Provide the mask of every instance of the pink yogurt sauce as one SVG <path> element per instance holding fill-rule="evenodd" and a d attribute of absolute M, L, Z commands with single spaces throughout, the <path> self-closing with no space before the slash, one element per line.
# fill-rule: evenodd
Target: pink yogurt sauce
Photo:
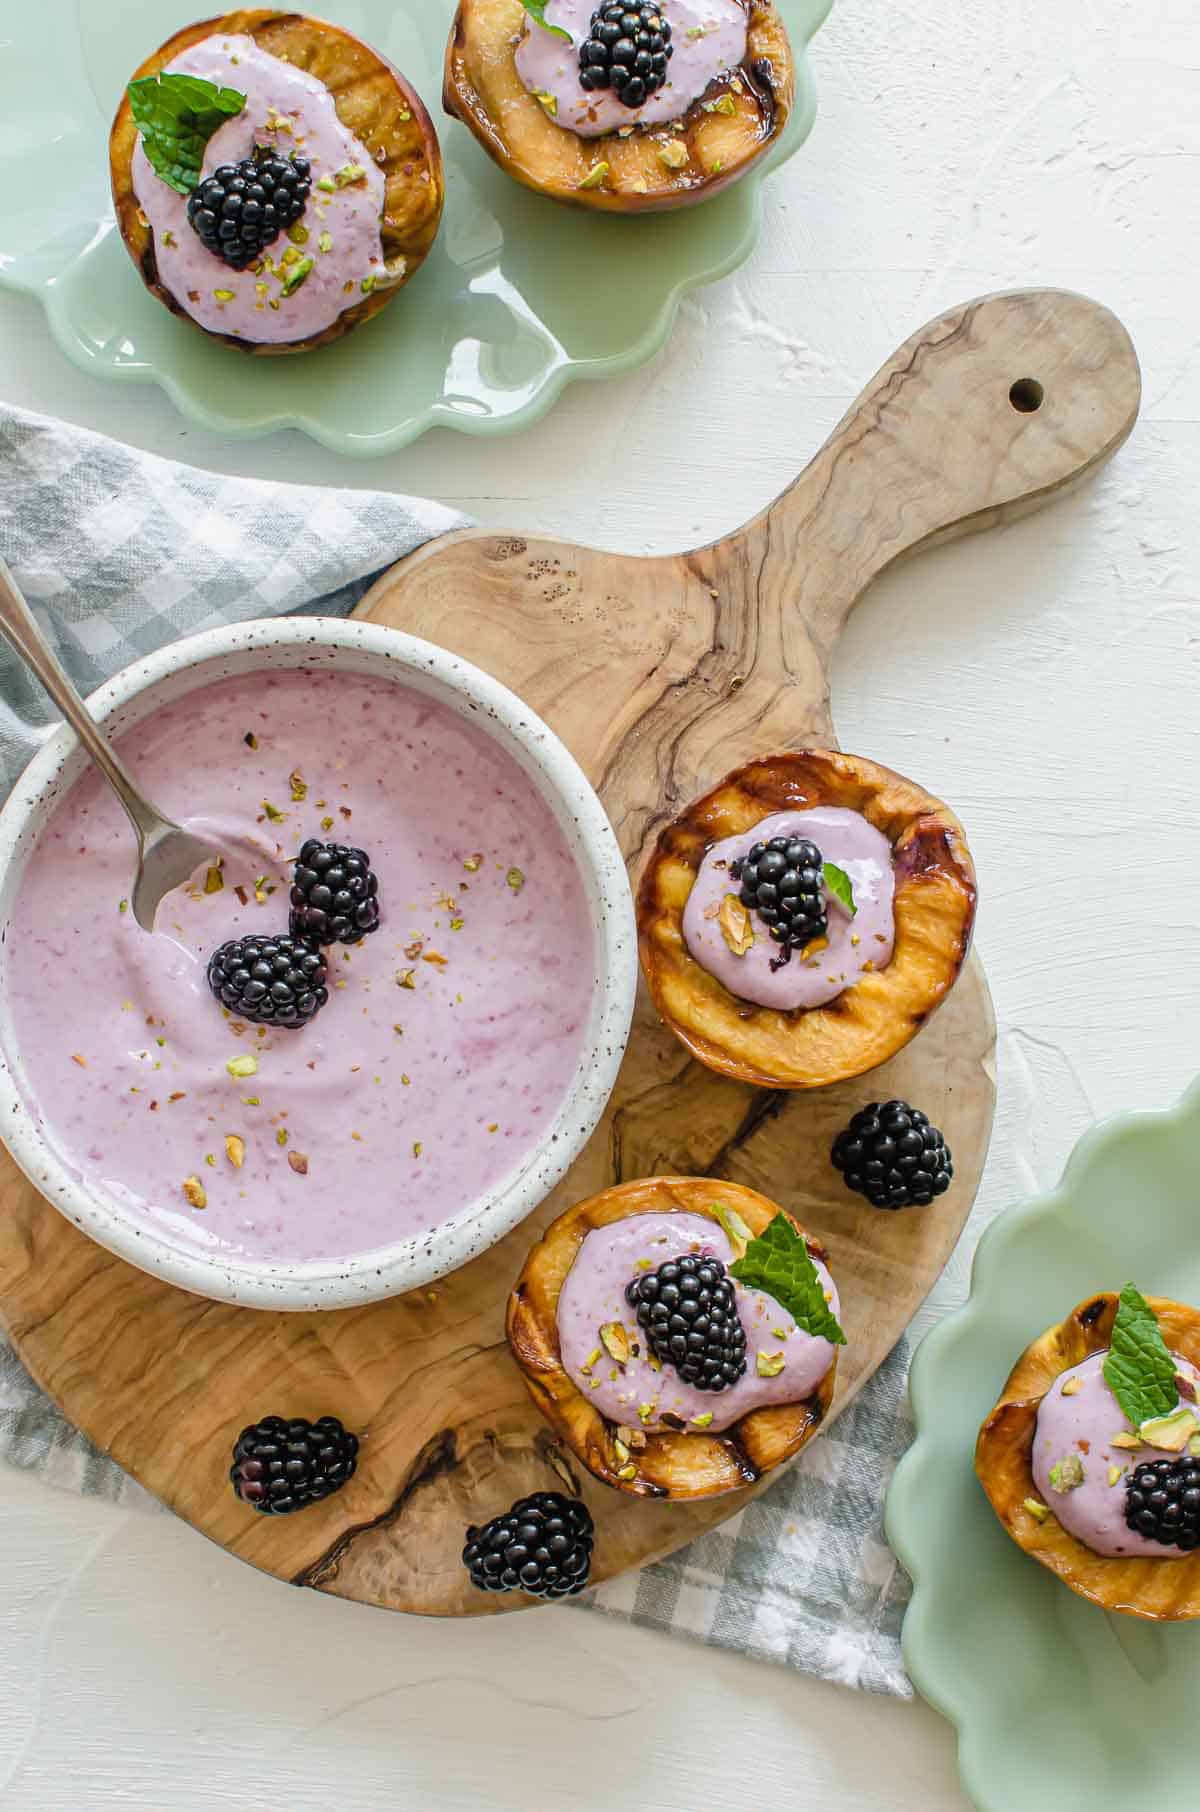
<path fill-rule="evenodd" d="M 671 1365 L 653 1369 L 633 1310 L 625 1299 L 625 1287 L 639 1272 L 638 1260 L 650 1260 L 653 1270 L 672 1257 L 695 1251 L 733 1263 L 732 1246 L 721 1227 L 706 1217 L 684 1213 L 646 1213 L 628 1217 L 589 1232 L 561 1288 L 557 1316 L 562 1363 L 578 1388 L 604 1416 L 619 1424 L 660 1428 L 664 1411 L 690 1424 L 695 1416 L 713 1414 L 706 1431 L 721 1431 L 756 1407 L 803 1401 L 816 1390 L 834 1360 L 834 1345 L 800 1330 L 791 1316 L 769 1294 L 733 1284 L 747 1340 L 747 1371 L 736 1385 L 719 1392 L 701 1392 L 683 1383 Z M 602 1348 L 599 1328 L 610 1321 L 621 1322 L 641 1352 L 620 1369 Z M 784 1354 L 784 1368 L 775 1378 L 757 1375 L 757 1354 Z M 813 1260 L 835 1315 L 839 1306 L 838 1292 L 825 1265 Z M 598 1347 L 601 1355 L 587 1373 L 583 1369 Z M 643 1422 L 638 1409 L 647 1403 L 653 1407 Z"/>
<path fill-rule="evenodd" d="M 529 93 L 552 96 L 557 107 L 549 112 L 556 123 L 588 139 L 629 126 L 662 124 L 681 118 L 715 80 L 730 75 L 746 58 L 748 13 L 743 0 L 664 0 L 663 15 L 671 27 L 673 54 L 668 65 L 668 81 L 637 110 L 624 107 L 611 89 L 586 91 L 579 82 L 579 48 L 587 38 L 598 0 L 548 0 L 545 10 L 546 21 L 570 33 L 570 45 L 526 16 L 524 33 L 516 50 L 516 71 Z"/>
<path fill-rule="evenodd" d="M 304 156 L 311 163 L 313 188 L 300 223 L 310 236 L 295 252 L 314 263 L 305 280 L 286 297 L 281 291 L 287 268 L 281 261 L 292 245 L 285 232 L 266 249 L 264 269 L 236 271 L 205 247 L 187 220 L 187 199 L 156 175 L 139 138 L 133 154 L 133 191 L 154 232 L 154 250 L 160 279 L 186 312 L 205 329 L 262 344 L 294 342 L 320 333 L 363 298 L 363 280 L 386 278 L 380 234 L 386 180 L 363 143 L 341 123 L 331 94 L 318 79 L 261 50 L 248 35 L 207 38 L 172 60 L 168 70 L 199 76 L 247 95 L 245 109 L 218 129 L 206 145 L 202 178 L 222 164 L 234 164 L 251 155 L 255 144 Z M 316 185 L 354 164 L 365 170 L 365 178 L 329 193 Z M 271 119 L 289 121 L 292 130 L 269 128 Z M 329 251 L 319 250 L 323 233 L 329 234 Z M 220 299 L 216 292 L 232 292 L 232 299 Z"/>
<path fill-rule="evenodd" d="M 1056 1378 L 1040 1404 L 1034 1438 L 1031 1469 L 1041 1498 L 1064 1528 L 1096 1553 L 1109 1557 L 1143 1556 L 1163 1560 L 1182 1558 L 1182 1550 L 1150 1540 L 1125 1525 L 1124 1514 L 1126 1481 L 1139 1464 L 1174 1457 L 1145 1443 L 1135 1449 L 1111 1447 L 1111 1436 L 1133 1430 L 1102 1374 L 1107 1351 L 1094 1353 Z M 1067 1492 L 1056 1490 L 1049 1480 L 1052 1467 L 1068 1456 L 1076 1456 L 1083 1466 L 1083 1484 Z M 1186 1361 L 1176 1356 L 1180 1372 L 1200 1386 L 1200 1374 Z M 1063 1397 L 1063 1385 L 1077 1377 L 1081 1382 L 1079 1392 Z M 1112 1467 L 1121 1468 L 1115 1483 L 1109 1484 L 1109 1474 Z"/>
<path fill-rule="evenodd" d="M 892 849 L 886 837 L 858 813 L 841 807 L 774 813 L 747 832 L 716 842 L 705 856 L 683 911 L 683 938 L 692 957 L 738 998 L 782 1011 L 817 1008 L 851 987 L 866 968 L 882 969 L 891 959 L 894 941 Z M 779 959 L 779 947 L 751 911 L 754 944 L 740 957 L 728 946 L 715 913 L 724 897 L 740 890 L 728 867 L 757 843 L 779 835 L 802 836 L 816 842 L 825 860 L 842 868 L 850 878 L 857 911 L 852 918 L 832 896 L 827 896 L 828 948 L 804 959 L 797 951 L 783 967 L 772 972 L 771 961 Z"/>
<path fill-rule="evenodd" d="M 225 939 L 287 930 L 288 861 L 261 864 L 271 895 L 238 901 L 235 860 L 221 892 L 181 889 L 164 901 L 151 937 L 119 905 L 132 883 L 133 845 L 119 803 L 90 770 L 53 809 L 24 873 L 7 936 L 4 973 L 28 1101 L 61 1160 L 179 1239 L 233 1254 L 295 1262 L 361 1253 L 443 1223 L 512 1173 L 546 1134 L 580 1059 L 593 989 L 592 936 L 583 885 L 570 849 L 533 784 L 484 731 L 399 683 L 344 673 L 286 670 L 220 681 L 192 691 L 117 740 L 123 757 L 172 816 L 193 820 L 216 802 L 222 847 L 235 835 L 275 839 L 288 859 L 311 834 L 364 846 L 379 877 L 383 925 L 358 945 L 328 950 L 330 1000 L 312 1023 L 296 1031 L 236 1022 L 207 989 L 205 959 Z M 208 1193 L 205 1210 L 188 1205 L 181 1185 L 194 1175 Z M 252 1054 L 259 1064 L 253 1077 L 231 1078 L 226 1060 Z M 244 1166 L 235 1170 L 225 1153 L 228 1134 L 245 1140 Z M 307 1157 L 307 1175 L 290 1167 L 289 1154 Z M 271 822 L 264 800 L 285 816 Z"/>

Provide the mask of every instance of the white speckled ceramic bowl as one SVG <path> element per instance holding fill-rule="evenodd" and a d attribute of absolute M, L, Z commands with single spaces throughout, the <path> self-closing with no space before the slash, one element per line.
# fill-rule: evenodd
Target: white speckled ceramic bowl
<path fill-rule="evenodd" d="M 437 646 L 380 626 L 332 619 L 285 618 L 211 630 L 175 644 L 126 669 L 91 697 L 90 710 L 114 735 L 198 686 L 260 669 L 332 664 L 349 671 L 388 675 L 486 727 L 543 795 L 577 860 L 591 911 L 595 981 L 590 1024 L 575 1074 L 548 1132 L 501 1184 L 434 1229 L 365 1253 L 291 1265 L 230 1259 L 171 1239 L 166 1226 L 132 1214 L 101 1187 L 71 1170 L 42 1131 L 32 1113 L 0 973 L 0 1136 L 24 1172 L 61 1212 L 99 1243 L 139 1267 L 190 1291 L 227 1302 L 284 1310 L 347 1307 L 419 1287 L 458 1268 L 518 1224 L 559 1180 L 594 1130 L 613 1087 L 626 1044 L 637 987 L 636 930 L 626 870 L 613 831 L 591 785 L 564 745 L 518 697 L 478 669 Z M 24 865 L 55 803 L 83 771 L 85 761 L 71 730 L 56 731 L 26 770 L 0 813 L 0 948 L 3 944 Z"/>

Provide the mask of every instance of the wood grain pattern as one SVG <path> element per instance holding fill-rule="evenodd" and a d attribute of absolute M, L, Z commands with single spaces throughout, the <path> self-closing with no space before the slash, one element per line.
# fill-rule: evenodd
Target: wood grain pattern
<path fill-rule="evenodd" d="M 598 1522 L 596 1579 L 664 1554 L 741 1507 L 743 1495 L 690 1506 L 635 1503 L 584 1479 L 533 1409 L 503 1341 L 504 1301 L 530 1245 L 558 1210 L 621 1179 L 661 1173 L 705 1174 L 744 1183 L 789 1207 L 829 1250 L 851 1343 L 842 1357 L 833 1419 L 887 1353 L 946 1261 L 975 1195 L 992 1118 L 994 1026 L 982 970 L 972 957 L 948 1003 L 909 1046 L 869 1079 L 800 1096 L 758 1090 L 703 1070 L 640 1002 L 627 1060 L 604 1122 L 562 1186 L 525 1226 L 436 1288 L 359 1310 L 287 1317 L 204 1302 L 141 1274 L 92 1244 L 44 1203 L 5 1157 L 0 1170 L 0 1314 L 25 1362 L 76 1422 L 182 1516 L 243 1559 L 294 1582 L 392 1608 L 436 1614 L 494 1614 L 520 1605 L 470 1592 L 457 1559 L 464 1526 L 555 1480 L 586 1497 Z M 843 619 L 878 571 L 933 543 L 1032 508 L 1082 477 L 1121 445 L 1138 414 L 1139 369 L 1126 332 L 1109 312 L 1077 296 L 1041 290 L 979 300 L 932 321 L 890 360 L 794 486 L 737 535 L 687 554 L 644 561 L 554 542 L 470 532 L 446 538 L 404 561 L 367 598 L 365 612 L 462 652 L 520 691 L 567 740 L 598 786 L 634 872 L 662 822 L 740 760 L 807 741 L 830 743 L 828 665 Z M 926 1213 L 880 1215 L 846 1194 L 826 1161 L 830 1139 L 853 1106 L 882 1093 L 915 1098 L 946 1131 L 957 1163 L 954 1188 Z M 339 1414 L 364 1436 L 359 1474 L 334 1500 L 279 1523 L 253 1516 L 232 1497 L 224 1472 L 241 1423 L 268 1411 Z M 1008 400 L 1012 384 L 1036 378 L 1045 400 L 1026 414 Z"/>

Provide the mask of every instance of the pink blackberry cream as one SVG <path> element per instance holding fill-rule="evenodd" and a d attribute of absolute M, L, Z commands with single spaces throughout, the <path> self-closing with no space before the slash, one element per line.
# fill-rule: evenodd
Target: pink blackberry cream
<path fill-rule="evenodd" d="M 588 37 L 599 0 L 546 0 L 545 21 L 569 33 L 570 43 L 528 18 L 516 52 L 516 69 L 522 83 L 558 125 L 588 139 L 638 125 L 659 125 L 681 119 L 714 83 L 735 73 L 746 55 L 748 14 L 744 0 L 664 0 L 661 14 L 670 27 L 671 54 L 665 83 L 634 108 L 623 104 L 611 87 L 586 89 L 580 81 L 580 52 Z"/>
<path fill-rule="evenodd" d="M 386 180 L 365 146 L 339 119 L 332 95 L 319 80 L 260 49 L 251 37 L 219 34 L 195 45 L 171 60 L 166 73 L 192 74 L 246 95 L 245 109 L 217 129 L 205 147 L 200 182 L 222 165 L 239 163 L 261 145 L 286 158 L 291 152 L 308 160 L 313 187 L 301 221 L 267 247 L 258 267 L 237 271 L 206 247 L 188 220 L 188 199 L 160 178 L 148 160 L 140 136 L 133 157 L 133 184 L 137 200 L 153 231 L 158 278 L 189 316 L 206 330 L 260 344 L 291 343 L 318 335 L 387 278 L 380 234 Z"/>
<path fill-rule="evenodd" d="M 1138 1465 L 1176 1457 L 1146 1442 L 1121 1445 L 1135 1434 L 1102 1373 L 1108 1351 L 1098 1351 L 1058 1376 L 1041 1401 L 1034 1434 L 1031 1470 L 1041 1499 L 1061 1525 L 1093 1551 L 1105 1557 L 1144 1557 L 1166 1560 L 1182 1558 L 1182 1549 L 1149 1539 L 1125 1522 L 1126 1487 Z M 1200 1386 L 1200 1372 L 1176 1355 L 1179 1375 L 1194 1393 Z M 1175 1407 L 1194 1418 L 1196 1437 L 1200 1438 L 1200 1422 L 1194 1402 L 1181 1397 Z"/>
<path fill-rule="evenodd" d="M 892 957 L 895 930 L 893 913 L 894 875 L 889 840 L 859 813 L 845 808 L 823 807 L 772 814 L 747 832 L 718 841 L 706 853 L 683 911 L 683 935 L 691 957 L 738 998 L 782 1011 L 817 1008 L 852 987 L 862 973 L 885 967 Z M 781 964 L 781 950 L 756 912 L 737 908 L 740 885 L 730 866 L 746 857 L 753 846 L 776 837 L 803 838 L 815 843 L 826 863 L 837 865 L 850 880 L 855 908 L 853 916 L 826 887 L 823 892 L 827 926 L 825 946 L 793 951 L 789 960 Z"/>
<path fill-rule="evenodd" d="M 562 1364 L 577 1387 L 610 1421 L 654 1431 L 680 1424 L 694 1432 L 719 1432 L 756 1408 L 805 1400 L 815 1392 L 834 1360 L 835 1346 L 798 1328 L 792 1316 L 769 1295 L 731 1280 L 746 1340 L 747 1369 L 738 1382 L 720 1391 L 704 1391 L 683 1383 L 674 1367 L 652 1360 L 625 1290 L 632 1279 L 686 1253 L 713 1256 L 727 1266 L 735 1260 L 731 1243 L 721 1227 L 705 1215 L 648 1213 L 628 1216 L 588 1233 L 562 1286 L 556 1315 Z M 632 1350 L 624 1366 L 614 1363 L 600 1330 L 622 1327 Z M 839 1306 L 837 1289 L 825 1265 L 812 1261 L 835 1316 Z"/>
<path fill-rule="evenodd" d="M 194 820 L 219 801 L 213 841 L 234 854 L 163 903 L 153 937 L 140 932 L 127 906 L 132 846 L 120 804 L 90 770 L 56 803 L 28 859 L 8 927 L 4 978 L 23 1099 L 61 1163 L 176 1242 L 222 1257 L 293 1263 L 359 1255 L 440 1225 L 516 1172 L 546 1134 L 577 1071 L 592 1002 L 592 929 L 581 875 L 549 807 L 513 758 L 489 734 L 446 706 L 395 681 L 334 669 L 278 668 L 201 685 L 116 739 L 123 757 L 173 817 Z M 206 959 L 225 940 L 287 931 L 290 860 L 310 835 L 366 847 L 379 880 L 382 926 L 359 944 L 327 948 L 329 1003 L 300 1030 L 258 1026 L 223 1011 L 206 984 Z M 238 851 L 274 849 L 259 868 Z"/>

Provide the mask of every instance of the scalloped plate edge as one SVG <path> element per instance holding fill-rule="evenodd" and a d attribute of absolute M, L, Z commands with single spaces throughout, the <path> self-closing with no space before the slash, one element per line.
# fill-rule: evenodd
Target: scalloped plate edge
<path fill-rule="evenodd" d="M 912 1580 L 912 1595 L 902 1627 L 902 1651 L 906 1668 L 920 1695 L 955 1727 L 958 1737 L 958 1761 L 964 1790 L 982 1812 L 996 1812 L 971 1741 L 973 1736 L 966 1707 L 954 1688 L 959 1676 L 949 1657 L 934 1660 L 938 1648 L 929 1628 L 933 1600 L 929 1581 L 937 1563 L 935 1554 L 923 1552 L 910 1533 L 921 1526 L 919 1508 L 935 1458 L 933 1443 L 925 1431 L 933 1417 L 932 1376 L 958 1342 L 968 1340 L 986 1316 L 981 1300 L 993 1275 L 1030 1225 L 1052 1216 L 1063 1206 L 1073 1182 L 1116 1144 L 1142 1130 L 1200 1122 L 1200 1083 L 1197 1079 L 1172 1107 L 1118 1113 L 1099 1121 L 1081 1136 L 1068 1158 L 1057 1187 L 1004 1211 L 984 1230 L 974 1255 L 968 1299 L 929 1332 L 915 1353 L 910 1370 L 909 1389 L 916 1431 L 912 1445 L 896 1466 L 885 1504 L 885 1531 L 889 1544 Z"/>
<path fill-rule="evenodd" d="M 817 91 L 807 49 L 832 10 L 833 0 L 812 0 L 810 15 L 795 50 L 797 89 L 792 116 L 781 142 L 745 180 L 753 185 L 751 210 L 745 231 L 723 258 L 681 280 L 668 291 L 657 317 L 634 345 L 607 358 L 575 361 L 568 358 L 551 370 L 534 398 L 509 414 L 470 415 L 436 403 L 381 435 L 351 438 L 303 411 L 279 409 L 249 420 L 206 408 L 196 397 L 186 395 L 169 373 L 150 366 L 96 366 L 66 316 L 65 296 L 53 279 L 30 286 L 9 273 L 0 258 L 0 286 L 41 301 L 53 341 L 67 359 L 88 376 L 117 384 L 157 384 L 184 418 L 215 434 L 249 442 L 287 429 L 301 432 L 329 450 L 358 460 L 379 457 L 411 444 L 432 428 L 441 427 L 485 439 L 515 432 L 541 421 L 569 383 L 625 375 L 648 362 L 665 344 L 685 296 L 732 273 L 746 261 L 758 241 L 763 217 L 762 182 L 796 153 L 811 134 L 817 115 Z"/>

